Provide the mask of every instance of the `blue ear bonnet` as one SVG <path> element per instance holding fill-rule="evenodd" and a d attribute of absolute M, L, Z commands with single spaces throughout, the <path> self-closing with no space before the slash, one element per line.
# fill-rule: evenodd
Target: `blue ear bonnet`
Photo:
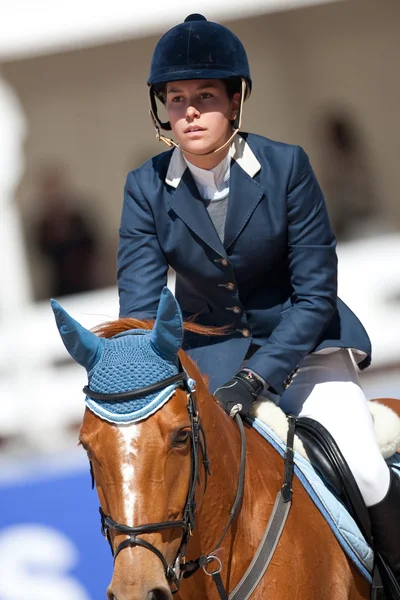
<path fill-rule="evenodd" d="M 103 339 L 104 343 L 103 351 L 99 361 L 92 370 L 88 372 L 88 385 L 92 391 L 107 394 L 112 394 L 136 390 L 153 384 L 177 374 L 179 370 L 178 359 L 170 361 L 163 358 L 157 353 L 151 340 L 151 331 L 143 330 L 129 330 L 109 339 Z M 162 407 L 172 396 L 178 384 L 172 384 L 165 388 L 131 400 L 111 401 L 99 401 L 86 396 L 86 404 L 91 411 L 103 419 L 115 423 L 133 423 L 146 418 Z M 194 381 L 189 379 L 189 386 L 194 387 Z"/>
<path fill-rule="evenodd" d="M 51 304 L 61 338 L 67 350 L 74 360 L 87 370 L 89 393 L 111 395 L 139 391 L 177 375 L 182 371 L 178 356 L 183 337 L 183 323 L 181 311 L 173 295 L 168 288 L 164 287 L 161 293 L 156 319 L 152 330 L 132 329 L 121 333 L 109 339 L 99 338 L 70 316 L 55 300 L 51 300 Z M 180 384 L 179 378 L 174 383 L 149 392 L 144 390 L 143 397 L 134 393 L 134 398 L 98 399 L 87 396 L 86 403 L 89 409 L 100 417 L 114 423 L 132 423 L 148 417 L 166 403 Z M 194 381 L 187 378 L 187 384 L 194 390 Z"/>

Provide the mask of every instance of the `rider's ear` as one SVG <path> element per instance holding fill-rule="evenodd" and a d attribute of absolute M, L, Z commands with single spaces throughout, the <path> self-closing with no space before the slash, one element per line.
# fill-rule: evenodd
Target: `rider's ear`
<path fill-rule="evenodd" d="M 172 361 L 176 359 L 178 352 L 181 347 L 183 339 L 183 320 L 180 308 L 172 292 L 165 286 L 162 291 L 156 319 L 151 335 L 151 342 L 155 351 L 166 360 Z"/>
<path fill-rule="evenodd" d="M 101 357 L 104 345 L 104 341 L 78 323 L 62 308 L 60 304 L 51 298 L 51 305 L 55 316 L 56 322 L 60 335 L 67 350 L 71 356 L 76 362 L 84 367 L 89 372 L 97 363 Z"/>

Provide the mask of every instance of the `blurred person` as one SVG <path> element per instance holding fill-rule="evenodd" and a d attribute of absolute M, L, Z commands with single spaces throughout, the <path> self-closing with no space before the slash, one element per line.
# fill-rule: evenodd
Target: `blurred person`
<path fill-rule="evenodd" d="M 176 295 L 185 318 L 196 316 L 200 325 L 231 326 L 227 335 L 210 338 L 186 332 L 183 348 L 207 376 L 214 395 L 230 417 L 239 408 L 244 415 L 251 412 L 254 401 L 272 396 L 287 413 L 314 418 L 326 427 L 335 439 L 351 469 L 370 513 L 377 546 L 400 581 L 400 478 L 387 467 L 377 443 L 367 402 L 358 380 L 355 363 L 363 370 L 371 361 L 370 339 L 359 320 L 337 296 L 337 267 L 336 244 L 321 191 L 304 149 L 239 131 L 244 101 L 250 95 L 252 84 L 247 56 L 239 39 L 226 27 L 206 20 L 202 15 L 191 15 L 183 22 L 165 33 L 154 49 L 148 82 L 153 116 L 158 138 L 171 148 L 128 174 L 121 220 L 118 265 L 120 316 L 154 319 L 169 266 L 176 272 Z M 157 100 L 164 105 L 169 120 L 163 123 L 158 115 Z M 161 129 L 172 130 L 176 142 L 161 135 Z"/>
<path fill-rule="evenodd" d="M 354 119 L 344 111 L 338 110 L 332 110 L 324 115 L 320 121 L 319 132 L 322 162 L 321 167 L 321 183 L 326 199 L 333 229 L 338 241 L 356 239 L 379 233 L 388 229 L 388 217 L 383 212 L 383 207 L 379 200 L 369 154 L 361 133 Z"/>
<path fill-rule="evenodd" d="M 15 92 L 6 80 L 0 77 L 0 223 L 0 252 L 1 260 L 0 277 L 1 283 L 0 306 L 0 318 L 6 320 L 15 315 L 17 310 L 23 310 L 32 300 L 31 282 L 26 258 L 24 238 L 20 212 L 15 199 L 15 191 L 23 173 L 25 162 L 23 147 L 27 129 L 26 118 L 20 101 Z"/>
<path fill-rule="evenodd" d="M 50 275 L 49 295 L 57 297 L 87 291 L 96 287 L 95 277 L 98 245 L 96 231 L 93 224 L 85 214 L 83 208 L 84 202 L 70 191 L 62 168 L 58 166 L 48 166 L 39 173 L 37 198 L 38 216 L 36 224 L 35 244 L 47 261 Z"/>

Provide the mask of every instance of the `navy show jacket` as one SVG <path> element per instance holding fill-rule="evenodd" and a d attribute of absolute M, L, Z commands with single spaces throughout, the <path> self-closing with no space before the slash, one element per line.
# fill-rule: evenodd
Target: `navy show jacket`
<path fill-rule="evenodd" d="M 257 135 L 242 133 L 236 137 L 231 149 L 230 188 L 224 242 L 220 240 L 195 183 L 180 151 L 175 149 L 158 155 L 127 175 L 121 223 L 118 257 L 118 281 L 121 317 L 155 318 L 162 287 L 166 284 L 169 265 L 176 273 L 176 296 L 185 318 L 196 314 L 198 323 L 218 326 L 230 324 L 229 332 L 221 337 L 205 336 L 186 332 L 183 347 L 208 377 L 211 391 L 231 378 L 241 367 L 246 356 L 250 356 L 246 364 L 265 379 L 279 395 L 289 385 L 300 361 L 309 353 L 329 348 L 352 348 L 361 369 L 367 367 L 371 360 L 370 340 L 358 318 L 337 296 L 337 268 L 336 241 L 331 228 L 323 196 L 306 154 L 300 147 L 276 142 Z"/>

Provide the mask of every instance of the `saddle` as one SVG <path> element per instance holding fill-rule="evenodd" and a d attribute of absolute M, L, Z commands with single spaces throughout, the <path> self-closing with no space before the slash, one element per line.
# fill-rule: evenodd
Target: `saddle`
<path fill-rule="evenodd" d="M 319 471 L 322 477 L 342 501 L 359 527 L 368 544 L 373 548 L 373 543 L 369 513 L 356 482 L 345 460 L 334 439 L 324 426 L 312 419 L 307 417 L 296 418 L 296 434 L 302 442 L 311 463 L 315 469 Z M 400 600 L 399 588 L 390 570 L 381 556 L 377 553 L 372 585 L 371 600 L 384 600 L 385 596 L 382 580 L 388 593 L 388 599 Z"/>

